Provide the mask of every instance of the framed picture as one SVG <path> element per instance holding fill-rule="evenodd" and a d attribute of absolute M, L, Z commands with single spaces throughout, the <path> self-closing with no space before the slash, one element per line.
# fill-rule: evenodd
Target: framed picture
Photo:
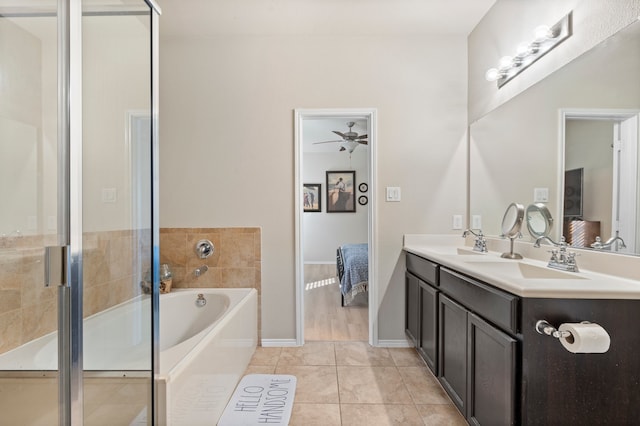
<path fill-rule="evenodd" d="M 304 212 L 321 212 L 321 184 L 303 184 L 303 200 Z"/>
<path fill-rule="evenodd" d="M 356 211 L 355 194 L 355 171 L 326 171 L 327 213 L 343 213 Z"/>

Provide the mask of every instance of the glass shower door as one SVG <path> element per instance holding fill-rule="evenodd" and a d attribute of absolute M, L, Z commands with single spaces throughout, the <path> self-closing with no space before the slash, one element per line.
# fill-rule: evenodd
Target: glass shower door
<path fill-rule="evenodd" d="M 44 286 L 44 247 L 59 245 L 58 160 L 57 28 L 56 0 L 36 2 L 17 0 L 0 3 L 0 200 L 0 337 L 0 425 L 58 424 L 59 413 L 57 357 L 58 288 Z"/>
<path fill-rule="evenodd" d="M 116 425 L 147 424 L 151 421 L 152 382 L 151 295 L 144 292 L 151 287 L 152 254 L 151 181 L 151 15 L 151 8 L 142 0 L 121 1 L 115 8 L 101 0 L 84 0 L 83 5 L 82 32 L 82 58 L 83 80 L 82 102 L 83 176 L 82 200 L 83 220 L 83 271 L 84 425 Z"/>
<path fill-rule="evenodd" d="M 6 0 L 0 2 L 0 198 L 0 334 L 0 425 L 152 424 L 154 417 L 153 369 L 157 368 L 158 264 L 157 214 L 153 207 L 154 140 L 155 128 L 152 86 L 157 87 L 157 79 L 152 79 L 152 49 L 155 45 L 157 15 L 146 0 Z"/>

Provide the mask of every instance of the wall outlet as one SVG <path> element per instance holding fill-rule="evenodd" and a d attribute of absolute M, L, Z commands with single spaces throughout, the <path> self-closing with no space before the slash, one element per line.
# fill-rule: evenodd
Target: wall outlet
<path fill-rule="evenodd" d="M 401 199 L 401 188 L 399 187 L 386 187 L 386 201 L 389 202 L 399 202 Z"/>
<path fill-rule="evenodd" d="M 105 203 L 115 203 L 117 200 L 117 195 L 116 188 L 103 188 L 102 191 L 102 202 Z"/>
<path fill-rule="evenodd" d="M 472 226 L 470 226 L 474 229 L 481 229 L 482 227 L 481 215 L 472 215 Z"/>
<path fill-rule="evenodd" d="M 461 230 L 462 228 L 462 215 L 453 215 L 452 220 L 452 229 L 455 230 Z"/>
<path fill-rule="evenodd" d="M 549 188 L 534 188 L 534 202 L 548 202 L 549 198 Z"/>

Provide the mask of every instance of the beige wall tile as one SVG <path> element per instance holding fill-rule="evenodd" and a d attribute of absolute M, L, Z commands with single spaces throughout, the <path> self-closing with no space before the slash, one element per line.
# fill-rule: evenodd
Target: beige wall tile
<path fill-rule="evenodd" d="M 57 329 L 57 302 L 53 301 L 43 303 L 30 306 L 22 309 L 22 332 L 23 344 L 38 337 L 40 337 Z"/>
<path fill-rule="evenodd" d="M 18 289 L 0 289 L 0 315 L 14 310 L 20 306 L 21 300 L 21 291 Z"/>
<path fill-rule="evenodd" d="M 4 251 L 0 257 L 0 288 L 5 289 L 16 289 L 21 287 L 22 271 L 23 255 L 18 251 L 12 250 L 8 253 Z"/>
<path fill-rule="evenodd" d="M 4 314 L 0 314 L 0 353 L 3 353 L 20 345 L 23 341 L 22 334 L 22 309 L 16 309 L 18 310 L 13 310 Z"/>

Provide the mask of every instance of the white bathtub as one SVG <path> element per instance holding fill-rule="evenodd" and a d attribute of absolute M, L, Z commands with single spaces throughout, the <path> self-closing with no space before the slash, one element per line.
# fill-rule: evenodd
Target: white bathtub
<path fill-rule="evenodd" d="M 158 385 L 159 423 L 175 425 L 210 424 L 219 417 L 236 385 L 248 364 L 257 344 L 257 292 L 253 289 L 178 289 L 160 297 L 160 368 L 156 375 Z M 150 338 L 147 322 L 141 318 L 150 318 L 150 298 L 143 296 L 91 316 L 84 321 L 84 351 L 83 362 L 85 370 L 125 372 L 151 370 Z M 44 371 L 57 369 L 57 333 L 52 333 L 0 355 L 0 370 Z M 196 298 L 202 292 L 207 302 L 205 306 L 197 307 Z"/>

